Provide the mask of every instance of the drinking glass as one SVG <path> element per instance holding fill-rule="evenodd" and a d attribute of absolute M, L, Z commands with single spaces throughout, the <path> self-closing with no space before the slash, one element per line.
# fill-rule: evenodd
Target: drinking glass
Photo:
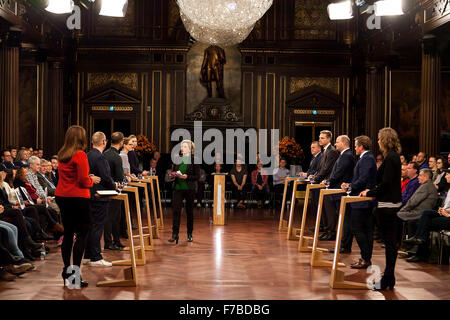
<path fill-rule="evenodd" d="M 117 188 L 120 195 L 123 189 L 123 187 L 124 187 L 122 182 L 118 182 L 117 184 Z"/>
<path fill-rule="evenodd" d="M 350 195 L 352 189 L 350 184 L 348 184 L 345 189 L 346 189 L 347 196 L 351 196 Z"/>

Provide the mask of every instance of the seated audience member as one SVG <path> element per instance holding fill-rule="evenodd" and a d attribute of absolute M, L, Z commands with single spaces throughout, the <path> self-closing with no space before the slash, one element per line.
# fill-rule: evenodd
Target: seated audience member
<path fill-rule="evenodd" d="M 51 160 L 51 180 L 56 187 L 58 184 L 59 177 L 58 170 L 58 159 L 56 155 L 54 155 Z"/>
<path fill-rule="evenodd" d="M 27 177 L 27 181 L 31 184 L 39 198 L 43 200 L 47 202 L 49 209 L 53 210 L 59 214 L 60 210 L 58 206 L 52 197 L 50 197 L 48 193 L 49 191 L 48 189 L 46 194 L 45 190 L 39 182 L 38 178 L 38 174 L 40 170 L 40 160 L 37 156 L 33 156 L 28 159 L 29 167 Z"/>
<path fill-rule="evenodd" d="M 304 172 L 300 174 L 300 176 L 305 177 L 309 177 L 317 172 L 319 168 L 319 165 L 322 154 L 321 149 L 321 147 L 318 141 L 314 141 L 311 143 L 310 150 L 311 148 L 311 153 L 313 157 L 310 163 L 308 171 L 306 173 Z"/>
<path fill-rule="evenodd" d="M 7 150 L 3 150 L 2 155 L 2 162 L 5 167 L 10 169 L 14 167 L 15 167 L 13 161 L 12 155 L 10 151 L 6 149 Z"/>
<path fill-rule="evenodd" d="M 401 176 L 402 180 L 401 183 L 402 193 L 403 193 L 405 189 L 407 184 L 408 184 L 409 180 L 408 176 L 407 171 L 408 164 L 402 164 L 402 171 Z"/>
<path fill-rule="evenodd" d="M 257 169 L 252 172 L 252 193 L 258 200 L 258 208 L 262 208 L 262 199 L 269 199 L 269 195 L 268 176 L 263 174 L 262 170 L 263 166 L 262 162 L 260 160 L 257 164 Z M 268 203 L 268 200 L 266 200 L 265 204 L 266 203 Z"/>
<path fill-rule="evenodd" d="M 406 158 L 402 153 L 400 156 L 401 163 L 403 166 L 403 164 L 407 165 L 408 163 Z"/>
<path fill-rule="evenodd" d="M 10 152 L 12 157 L 12 161 L 14 162 L 17 156 L 17 151 L 18 151 L 16 147 L 14 146 L 9 146 L 8 149 Z"/>
<path fill-rule="evenodd" d="M 436 179 L 434 182 L 435 185 L 439 194 L 445 194 L 449 189 L 450 185 L 445 178 L 445 173 L 447 166 L 444 160 L 442 163 L 442 166 L 439 158 L 437 161 L 438 172 L 442 172 L 438 175 L 437 175 Z"/>
<path fill-rule="evenodd" d="M 41 227 L 44 231 L 49 230 L 55 234 L 55 236 L 63 233 L 64 229 L 59 222 L 59 215 L 55 211 L 50 208 L 47 208 L 45 204 L 45 200 L 41 199 L 36 193 L 36 190 L 27 180 L 28 171 L 26 167 L 23 167 L 17 170 L 16 176 L 13 182 L 14 188 L 19 188 L 22 197 L 26 206 L 34 206 L 38 210 L 40 222 Z M 33 203 L 27 200 L 27 194 L 33 202 Z"/>
<path fill-rule="evenodd" d="M 376 158 L 376 161 L 377 169 L 380 167 L 384 159 L 383 155 L 382 154 L 378 154 Z"/>
<path fill-rule="evenodd" d="M 151 159 L 150 162 L 150 168 L 148 172 L 149 172 L 149 176 L 156 176 L 157 174 L 157 167 L 156 169 L 157 164 L 157 160 L 155 159 Z"/>
<path fill-rule="evenodd" d="M 0 233 L 1 245 L 12 257 L 15 260 L 28 263 L 30 260 L 26 259 L 23 253 L 18 246 L 18 231 L 17 227 L 10 223 L 0 220 Z M 0 205 L 0 216 L 4 214 L 5 208 Z M 30 266 L 31 269 L 31 263 Z"/>
<path fill-rule="evenodd" d="M 444 161 L 442 157 L 437 157 L 436 160 L 436 170 L 434 174 L 433 175 L 433 182 L 436 186 L 437 185 L 441 182 L 441 178 L 445 180 L 445 172 Z"/>
<path fill-rule="evenodd" d="M 131 170 L 129 161 L 128 157 L 128 153 L 133 150 L 134 146 L 130 138 L 124 138 L 123 143 L 123 147 L 119 155 L 122 161 L 123 173 L 128 177 L 131 179 L 133 176 L 135 179 L 135 176 L 131 174 Z"/>
<path fill-rule="evenodd" d="M 431 181 L 432 173 L 430 169 L 422 169 L 419 174 L 418 179 L 420 186 L 414 193 L 404 206 L 400 210 L 397 214 L 398 217 L 404 221 L 408 222 L 408 227 L 409 231 L 408 234 L 412 235 L 415 223 L 420 217 L 422 211 L 432 209 L 436 204 L 438 199 L 438 195 L 436 189 Z"/>
<path fill-rule="evenodd" d="M 430 168 L 429 167 L 427 160 L 427 156 L 426 153 L 422 152 L 419 152 L 417 156 L 416 162 L 417 162 L 419 166 L 419 170 L 426 168 Z"/>
<path fill-rule="evenodd" d="M 44 153 L 43 149 L 38 149 L 38 155 L 37 153 L 38 158 L 42 159 L 44 155 Z"/>
<path fill-rule="evenodd" d="M 417 156 L 415 153 L 413 156 L 412 154 L 411 161 L 412 162 L 417 162 Z"/>
<path fill-rule="evenodd" d="M 432 156 L 430 156 L 428 160 L 429 169 L 432 170 L 433 176 L 434 177 L 435 177 L 437 169 L 437 161 L 436 157 Z"/>
<path fill-rule="evenodd" d="M 41 161 L 40 170 L 36 174 L 39 183 L 43 189 L 47 188 L 48 194 L 50 196 L 54 196 L 54 193 L 56 189 L 56 186 L 48 179 L 46 174 L 51 166 L 50 162 L 47 161 L 43 159 Z"/>
<path fill-rule="evenodd" d="M 131 135 L 128 137 L 133 145 L 133 150 L 129 151 L 128 154 L 128 158 L 130 166 L 130 172 L 136 176 L 140 174 L 143 176 L 147 176 L 148 172 L 139 168 L 139 159 L 135 151 L 134 151 L 137 145 L 137 138 L 135 135 Z"/>
<path fill-rule="evenodd" d="M 450 152 L 447 156 L 447 167 L 450 167 Z"/>
<path fill-rule="evenodd" d="M 29 153 L 29 151 L 25 149 L 23 149 L 18 152 L 16 160 L 14 163 L 17 166 L 21 166 L 21 164 L 24 165 L 28 165 Z"/>
<path fill-rule="evenodd" d="M 283 158 L 280 159 L 279 167 L 274 169 L 273 180 L 273 190 L 275 193 L 277 202 L 281 202 L 282 195 L 284 192 L 284 186 L 286 177 L 289 176 L 290 171 L 286 168 L 286 160 Z"/>
<path fill-rule="evenodd" d="M 232 182 L 232 186 L 233 196 L 238 202 L 237 207 L 244 209 L 245 207 L 244 201 L 245 199 L 245 186 L 248 174 L 246 170 L 246 167 L 242 164 L 242 160 L 237 159 L 234 166 L 230 172 Z"/>
<path fill-rule="evenodd" d="M 419 245 L 418 249 L 415 255 L 406 259 L 409 262 L 414 262 L 425 261 L 428 253 L 429 241 L 429 236 L 431 231 L 450 230 L 450 193 L 448 193 L 443 206 L 436 211 L 434 210 L 427 210 L 423 211 L 418 222 L 417 229 L 414 236 L 404 241 L 405 244 Z M 450 182 L 450 170 L 447 170 L 445 178 L 449 184 Z"/>
<path fill-rule="evenodd" d="M 406 186 L 404 191 L 402 193 L 402 205 L 405 205 L 407 202 L 418 188 L 419 188 L 420 184 L 418 180 L 419 169 L 419 165 L 418 164 L 414 162 L 415 163 L 409 163 L 407 167 L 407 175 L 409 179 L 409 181 Z"/>

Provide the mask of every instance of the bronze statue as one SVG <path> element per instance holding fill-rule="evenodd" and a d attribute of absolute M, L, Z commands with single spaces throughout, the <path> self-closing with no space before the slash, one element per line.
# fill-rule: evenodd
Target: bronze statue
<path fill-rule="evenodd" d="M 208 96 L 210 98 L 212 98 L 212 82 L 215 81 L 219 98 L 225 98 L 223 80 L 223 67 L 226 62 L 225 51 L 221 48 L 217 46 L 213 45 L 204 50 L 204 57 L 201 69 L 200 78 L 201 83 L 207 88 Z"/>

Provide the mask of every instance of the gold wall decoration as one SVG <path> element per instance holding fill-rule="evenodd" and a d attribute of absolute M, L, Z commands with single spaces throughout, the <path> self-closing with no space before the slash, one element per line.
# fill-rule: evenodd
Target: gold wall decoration
<path fill-rule="evenodd" d="M 134 91 L 138 91 L 138 73 L 88 73 L 88 90 L 94 89 L 103 86 L 109 82 L 114 82 L 119 84 Z"/>
<path fill-rule="evenodd" d="M 330 21 L 327 12 L 327 6 L 330 1 L 318 0 L 295 0 L 295 39 L 304 40 L 336 40 L 336 22 Z"/>
<path fill-rule="evenodd" d="M 296 109 L 292 112 L 295 114 L 300 115 L 311 115 L 313 114 L 313 110 L 307 109 Z M 317 115 L 335 115 L 335 111 L 333 110 L 315 110 L 317 111 Z"/>
<path fill-rule="evenodd" d="M 111 112 L 118 111 L 133 111 L 135 107 L 131 106 L 111 106 L 115 109 L 111 110 L 110 110 L 110 106 L 92 106 L 91 110 L 93 111 L 113 111 Z"/>
<path fill-rule="evenodd" d="M 291 94 L 302 89 L 315 85 L 325 88 L 335 93 L 335 94 L 339 94 L 339 78 L 312 77 L 292 77 L 290 80 L 290 92 Z"/>

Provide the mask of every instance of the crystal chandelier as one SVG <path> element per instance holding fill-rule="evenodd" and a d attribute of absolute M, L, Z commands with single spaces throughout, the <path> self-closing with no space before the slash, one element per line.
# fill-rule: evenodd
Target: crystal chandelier
<path fill-rule="evenodd" d="M 224 46 L 229 46 L 240 43 L 245 40 L 253 28 L 256 22 L 262 17 L 272 4 L 273 0 L 176 0 L 180 9 L 180 15 L 185 27 L 192 37 L 197 41 L 209 44 Z"/>

